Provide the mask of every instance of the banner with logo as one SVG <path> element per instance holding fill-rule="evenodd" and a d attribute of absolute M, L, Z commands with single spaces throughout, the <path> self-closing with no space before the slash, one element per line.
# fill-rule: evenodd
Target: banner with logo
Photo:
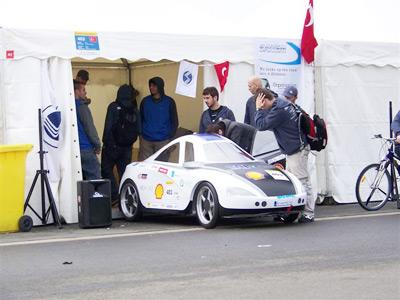
<path fill-rule="evenodd" d="M 61 131 L 61 113 L 57 105 L 54 94 L 49 75 L 48 64 L 48 60 L 41 60 L 41 78 L 42 102 L 41 106 L 42 112 L 42 133 L 43 149 L 48 152 L 44 155 L 45 161 L 45 168 L 49 170 L 48 176 L 50 181 L 56 181 L 60 180 L 60 143 L 62 138 Z"/>
<path fill-rule="evenodd" d="M 189 97 L 195 98 L 196 96 L 197 85 L 198 69 L 198 65 L 185 61 L 181 61 L 180 64 L 177 81 L 176 89 L 175 93 Z"/>
<path fill-rule="evenodd" d="M 300 40 L 270 39 L 267 40 L 258 40 L 256 47 L 257 54 L 256 52 L 255 74 L 268 80 L 271 90 L 281 95 L 284 89 L 289 85 L 293 85 L 299 90 L 299 98 L 301 98 L 304 82 L 303 70 L 304 66 L 301 57 L 300 44 Z"/>

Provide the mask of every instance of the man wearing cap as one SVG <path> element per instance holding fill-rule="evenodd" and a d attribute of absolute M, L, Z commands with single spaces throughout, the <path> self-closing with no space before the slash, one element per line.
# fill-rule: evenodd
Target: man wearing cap
<path fill-rule="evenodd" d="M 297 100 L 298 92 L 297 88 L 294 86 L 291 85 L 286 87 L 283 93 L 283 96 L 292 103 L 295 104 L 296 100 Z"/>
<path fill-rule="evenodd" d="M 307 194 L 307 199 L 304 211 L 298 220 L 299 223 L 309 223 L 314 221 L 314 215 L 315 201 L 312 190 L 308 168 L 308 156 L 310 148 L 305 137 L 304 133 L 299 130 L 298 123 L 298 113 L 296 107 L 286 100 L 279 97 L 277 99 L 268 89 L 261 89 L 256 95 L 256 106 L 257 112 L 255 118 L 256 128 L 261 131 L 270 130 L 274 133 L 280 149 L 283 154 L 287 155 L 286 162 L 287 166 L 287 170 L 297 177 L 303 185 Z"/>

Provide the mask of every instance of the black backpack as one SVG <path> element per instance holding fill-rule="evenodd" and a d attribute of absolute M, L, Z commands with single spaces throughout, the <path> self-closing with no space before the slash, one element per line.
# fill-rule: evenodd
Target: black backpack
<path fill-rule="evenodd" d="M 307 141 L 310 146 L 310 149 L 316 151 L 320 151 L 326 148 L 328 137 L 327 133 L 326 124 L 324 120 L 318 114 L 314 114 L 313 118 L 297 105 L 295 105 L 299 115 L 299 127 L 306 137 Z"/>
<path fill-rule="evenodd" d="M 131 145 L 137 140 L 138 134 L 138 117 L 135 109 L 129 110 L 122 106 L 118 106 L 119 110 L 119 114 L 118 121 L 113 125 L 112 129 L 112 133 L 115 141 L 118 146 L 126 147 Z"/>

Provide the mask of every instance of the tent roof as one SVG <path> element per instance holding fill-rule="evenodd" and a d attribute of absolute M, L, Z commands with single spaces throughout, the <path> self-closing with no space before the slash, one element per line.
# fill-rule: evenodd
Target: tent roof
<path fill-rule="evenodd" d="M 328 41 L 324 40 L 319 42 L 319 46 L 317 47 L 316 62 L 317 66 L 329 67 L 339 65 L 349 66 L 354 65 L 359 65 L 364 66 L 371 65 L 382 66 L 389 65 L 400 69 L 400 44 L 396 43 L 357 42 L 335 41 Z"/>
<path fill-rule="evenodd" d="M 93 54 L 77 51 L 75 43 L 75 32 L 71 31 L 28 30 L 0 28 L 0 59 L 6 59 L 6 50 L 14 50 L 14 59 L 20 59 L 26 57 L 48 58 L 54 56 L 70 59 L 75 58 L 91 59 L 102 58 L 115 61 L 124 58 L 131 62 L 147 60 L 158 61 L 165 59 L 172 61 L 180 61 L 184 59 L 195 62 L 207 61 L 216 62 L 229 61 L 233 63 L 240 62 L 254 63 L 256 52 L 255 46 L 257 41 L 264 38 L 233 37 L 192 35 L 181 35 L 146 33 L 104 32 L 97 32 L 100 49 Z M 392 43 L 355 42 L 328 41 L 324 40 L 319 42 L 316 54 L 316 66 L 353 65 L 375 65 L 380 66 L 389 65 L 400 69 L 400 44 Z"/>

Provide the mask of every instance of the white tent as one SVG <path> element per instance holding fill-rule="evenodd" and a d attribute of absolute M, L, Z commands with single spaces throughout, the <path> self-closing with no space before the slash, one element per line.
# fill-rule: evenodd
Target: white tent
<path fill-rule="evenodd" d="M 385 136 L 389 136 L 389 101 L 393 101 L 393 117 L 400 108 L 400 44 L 380 43 L 322 41 L 317 49 L 316 72 L 315 81 L 317 110 L 327 119 L 329 136 L 328 147 L 318 158 L 319 193 L 333 196 L 335 200 L 340 203 L 355 202 L 355 184 L 359 173 L 368 164 L 378 161 L 384 153 L 380 153 L 380 141 L 370 139 L 378 132 Z"/>
<path fill-rule="evenodd" d="M 211 65 L 206 62 L 218 63 L 227 60 L 232 63 L 228 82 L 221 101 L 232 108 L 238 120 L 243 120 L 245 99 L 249 96 L 247 89 L 247 78 L 254 73 L 255 45 L 260 38 L 219 37 L 136 33 L 98 32 L 97 36 L 101 47 L 94 53 L 80 51 L 76 49 L 74 32 L 18 30 L 1 28 L 0 33 L 0 144 L 31 143 L 36 147 L 28 157 L 27 166 L 26 189 L 30 186 L 35 171 L 38 167 L 37 146 L 37 109 L 41 106 L 45 85 L 42 79 L 43 69 L 47 68 L 55 99 L 62 111 L 64 131 L 63 142 L 61 146 L 61 180 L 52 182 L 60 212 L 68 222 L 77 222 L 76 195 L 76 181 L 81 179 L 79 150 L 72 83 L 71 58 L 93 59 L 102 58 L 113 60 L 124 58 L 132 62 L 169 60 L 176 61 L 186 60 L 205 63 L 203 85 L 218 85 Z M 377 146 L 368 139 L 377 128 L 382 132 L 388 128 L 386 100 L 394 100 L 396 108 L 399 98 L 399 77 L 400 71 L 399 44 L 348 43 L 321 41 L 318 49 L 315 73 L 312 67 L 306 67 L 303 105 L 310 111 L 314 111 L 314 97 L 316 101 L 316 110 L 327 120 L 330 140 L 327 151 L 318 154 L 316 184 L 318 193 L 333 195 L 338 202 L 355 202 L 353 193 L 355 179 L 362 165 L 377 159 Z M 33 197 L 33 201 L 39 203 L 38 188 Z"/>

